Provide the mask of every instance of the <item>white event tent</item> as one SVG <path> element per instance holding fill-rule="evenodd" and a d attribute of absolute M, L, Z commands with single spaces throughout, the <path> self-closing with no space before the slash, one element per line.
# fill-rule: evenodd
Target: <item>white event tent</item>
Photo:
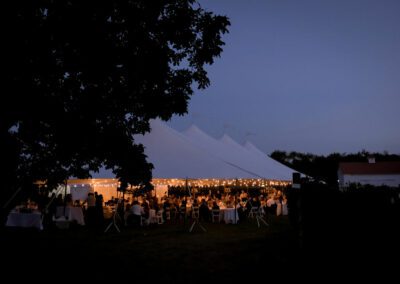
<path fill-rule="evenodd" d="M 217 178 L 221 179 L 228 178 L 256 178 L 257 176 L 236 164 L 230 164 L 221 159 L 217 156 L 203 150 L 213 145 L 204 145 L 206 148 L 200 147 L 187 136 L 169 127 L 164 123 L 158 120 L 154 120 L 151 124 L 151 132 L 142 136 L 135 137 L 135 142 L 142 143 L 145 147 L 145 153 L 148 157 L 148 161 L 154 164 L 153 177 L 157 178 L 169 179 L 174 178 L 183 179 L 187 178 L 194 179 Z"/>
<path fill-rule="evenodd" d="M 253 180 L 263 181 L 263 185 L 272 184 L 286 184 L 291 181 L 294 170 L 272 159 L 248 141 L 243 147 L 227 135 L 218 140 L 208 135 L 194 125 L 182 133 L 173 129 L 160 120 L 151 120 L 151 133 L 135 136 L 135 143 L 140 143 L 144 145 L 148 161 L 154 165 L 153 176 L 153 184 L 158 187 L 170 185 L 181 185 L 190 180 L 197 180 L 197 185 L 221 184 L 221 180 L 230 180 L 232 185 L 232 181 Z M 99 173 L 95 173 L 92 180 L 88 180 L 88 184 L 96 184 L 97 178 L 102 178 L 104 183 L 112 184 L 116 191 L 117 183 L 110 171 L 101 170 Z M 75 184 L 81 183 L 79 179 Z"/>
<path fill-rule="evenodd" d="M 181 133 L 171 128 L 164 123 L 158 120 L 151 121 L 151 132 L 143 136 L 139 136 L 135 137 L 136 142 L 142 143 L 145 147 L 145 151 L 149 161 L 153 163 L 155 168 L 153 172 L 153 177 L 158 178 L 189 178 L 193 179 L 216 178 L 222 179 L 227 178 L 244 178 L 290 181 L 294 170 L 283 165 L 269 157 L 248 141 L 245 147 L 240 145 L 227 135 L 225 135 L 219 140 L 213 138 L 208 135 L 195 126 L 192 126 L 187 130 Z"/>
<path fill-rule="evenodd" d="M 228 164 L 238 167 L 251 174 L 253 178 L 257 178 L 277 180 L 291 180 L 292 176 L 293 170 L 277 162 L 259 150 L 252 144 L 252 150 L 247 149 L 236 142 L 226 134 L 219 140 L 213 138 L 203 132 L 195 126 L 191 126 L 185 133 L 191 142 L 201 148 L 210 155 L 218 158 Z"/>

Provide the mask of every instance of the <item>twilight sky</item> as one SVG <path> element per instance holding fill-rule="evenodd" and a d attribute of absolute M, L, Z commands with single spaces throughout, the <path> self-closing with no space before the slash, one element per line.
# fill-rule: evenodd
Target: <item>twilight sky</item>
<path fill-rule="evenodd" d="M 328 154 L 334 152 L 351 153 L 363 150 L 396 153 L 400 154 L 400 1 L 394 0 L 200 0 L 202 7 L 219 14 L 227 15 L 231 19 L 230 33 L 224 36 L 225 45 L 223 53 L 208 70 L 211 86 L 204 91 L 197 91 L 190 102 L 189 113 L 183 117 L 175 117 L 167 124 L 180 131 L 195 124 L 213 137 L 218 138 L 227 133 L 240 143 L 249 140 L 263 151 L 269 154 L 275 150 L 307 152 L 318 154 Z"/>

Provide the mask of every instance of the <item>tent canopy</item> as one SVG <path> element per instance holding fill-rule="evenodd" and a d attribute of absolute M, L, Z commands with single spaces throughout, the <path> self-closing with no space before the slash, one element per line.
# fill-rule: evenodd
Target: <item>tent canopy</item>
<path fill-rule="evenodd" d="M 225 179 L 259 179 L 280 180 L 291 181 L 294 170 L 272 159 L 248 141 L 243 147 L 226 134 L 219 141 L 205 133 L 197 127 L 193 125 L 185 131 L 181 133 L 171 128 L 163 122 L 159 120 L 151 120 L 151 132 L 144 135 L 139 135 L 135 136 L 135 142 L 143 144 L 149 162 L 153 163 L 154 167 L 153 174 L 153 178 L 172 178 L 183 179 L 187 178 L 196 179 L 208 179 L 212 178 Z M 109 171 L 103 169 L 98 173 L 94 173 L 92 177 L 110 178 L 115 176 Z"/>

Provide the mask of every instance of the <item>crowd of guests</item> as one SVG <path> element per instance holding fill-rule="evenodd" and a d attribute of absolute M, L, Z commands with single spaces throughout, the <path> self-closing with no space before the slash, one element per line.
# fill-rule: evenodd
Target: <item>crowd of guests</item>
<path fill-rule="evenodd" d="M 123 214 L 126 226 L 137 226 L 150 223 L 155 216 L 162 216 L 162 221 L 178 222 L 182 221 L 184 222 L 189 218 L 197 218 L 201 221 L 209 222 L 212 221 L 213 211 L 229 208 L 237 208 L 239 222 L 246 220 L 249 216 L 251 209 L 256 207 L 261 217 L 265 217 L 269 215 L 275 215 L 279 216 L 288 214 L 286 197 L 280 190 L 276 190 L 266 195 L 250 196 L 244 190 L 239 194 L 224 193 L 223 194 L 218 191 L 214 194 L 199 194 L 195 196 L 187 196 L 165 195 L 160 199 L 153 197 L 143 195 L 134 197 L 132 201 L 126 200 Z M 153 209 L 153 215 L 150 214 Z"/>
<path fill-rule="evenodd" d="M 161 199 L 151 195 L 130 196 L 125 200 L 113 198 L 105 203 L 102 195 L 95 192 L 89 192 L 86 200 L 73 200 L 72 195 L 68 194 L 65 195 L 53 193 L 50 195 L 43 190 L 38 192 L 37 196 L 27 201 L 25 206 L 40 211 L 41 211 L 44 217 L 44 224 L 49 226 L 57 215 L 57 208 L 64 207 L 78 207 L 82 208 L 83 213 L 86 226 L 96 228 L 104 228 L 104 223 L 106 218 L 111 218 L 115 211 L 126 226 L 141 226 L 153 223 L 176 222 L 184 222 L 191 218 L 198 218 L 200 221 L 209 222 L 213 221 L 213 212 L 229 208 L 237 208 L 239 223 L 247 219 L 252 208 L 258 208 L 261 215 L 265 217 L 269 215 L 287 215 L 287 203 L 285 195 L 279 190 L 275 190 L 264 195 L 255 195 L 249 196 L 248 192 L 243 191 L 237 194 L 216 192 L 207 194 L 197 194 L 193 196 L 181 196 L 173 194 L 168 195 L 167 191 Z"/>
<path fill-rule="evenodd" d="M 65 218 L 69 216 L 63 216 L 64 211 L 59 208 L 77 207 L 82 209 L 82 213 L 84 216 L 84 224 L 90 227 L 97 227 L 102 228 L 104 224 L 104 203 L 103 196 L 95 192 L 89 192 L 86 200 L 73 200 L 72 195 L 70 194 L 57 194 L 54 192 L 50 194 L 44 190 L 39 190 L 36 195 L 34 195 L 22 204 L 26 204 L 26 208 L 34 209 L 37 211 L 42 213 L 44 225 L 48 227 L 54 225 L 54 221 L 61 217 Z"/>

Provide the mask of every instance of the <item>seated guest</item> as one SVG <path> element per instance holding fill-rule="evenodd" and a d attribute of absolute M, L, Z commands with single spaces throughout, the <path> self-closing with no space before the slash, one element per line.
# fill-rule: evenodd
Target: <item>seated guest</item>
<path fill-rule="evenodd" d="M 171 204 L 168 198 L 166 199 L 165 200 L 163 204 L 163 207 L 164 211 L 170 208 L 171 206 Z"/>
<path fill-rule="evenodd" d="M 252 200 L 252 206 L 255 207 L 260 208 L 261 204 L 258 198 L 259 197 L 253 197 Z"/>
<path fill-rule="evenodd" d="M 250 211 L 253 206 L 253 202 L 252 198 L 249 198 L 248 201 L 247 201 L 244 209 L 248 212 L 250 212 Z"/>
<path fill-rule="evenodd" d="M 234 208 L 233 202 L 229 201 L 227 201 L 226 204 L 226 208 Z"/>
<path fill-rule="evenodd" d="M 218 210 L 220 209 L 220 208 L 216 201 L 214 201 L 212 205 L 212 209 L 215 210 L 213 209 Z"/>
<path fill-rule="evenodd" d="M 240 201 L 245 202 L 246 202 L 248 197 L 246 192 L 243 190 L 242 190 L 239 197 L 240 199 Z"/>

